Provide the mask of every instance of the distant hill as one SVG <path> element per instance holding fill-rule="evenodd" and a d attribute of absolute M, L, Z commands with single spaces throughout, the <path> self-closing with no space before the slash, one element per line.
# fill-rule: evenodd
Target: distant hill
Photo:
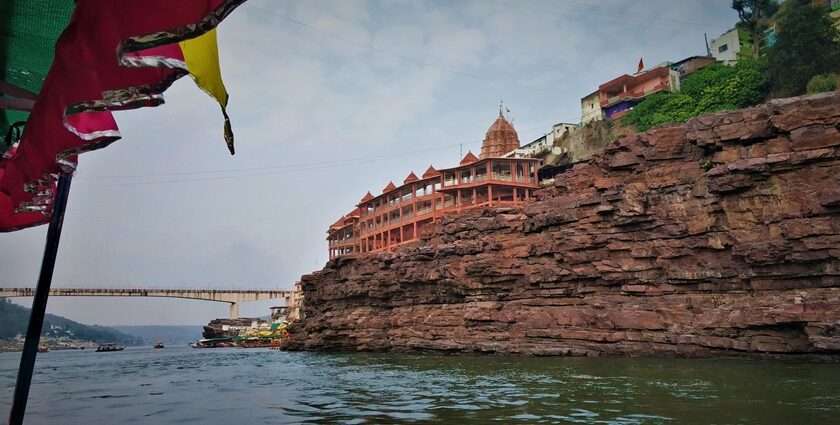
<path fill-rule="evenodd" d="M 194 342 L 202 338 L 202 326 L 196 325 L 189 326 L 183 325 L 162 326 L 146 325 L 131 326 L 111 326 L 116 330 L 142 339 L 145 345 L 151 345 L 159 341 L 167 345 L 185 345 L 191 342 Z"/>
<path fill-rule="evenodd" d="M 126 334 L 109 327 L 94 325 L 85 325 L 57 315 L 46 314 L 41 335 L 58 338 L 65 337 L 81 341 L 110 342 L 126 345 L 142 345 L 144 342 L 142 338 Z M 14 339 L 18 334 L 25 335 L 31 309 L 12 303 L 9 299 L 0 298 L 0 339 Z"/>

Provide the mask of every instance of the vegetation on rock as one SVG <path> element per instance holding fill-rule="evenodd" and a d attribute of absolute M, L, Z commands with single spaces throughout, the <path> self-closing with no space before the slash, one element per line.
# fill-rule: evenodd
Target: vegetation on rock
<path fill-rule="evenodd" d="M 744 60 L 733 66 L 727 66 L 719 63 L 711 64 L 685 79 L 681 92 L 660 93 L 648 97 L 621 119 L 625 122 L 634 125 L 640 132 L 667 123 L 683 123 L 695 116 L 724 110 L 741 108 L 755 105 L 762 102 L 767 94 L 767 82 L 762 65 L 758 61 Z"/>
<path fill-rule="evenodd" d="M 837 85 L 838 75 L 833 73 L 818 75 L 814 77 L 808 82 L 807 89 L 807 94 L 814 94 L 837 90 Z"/>

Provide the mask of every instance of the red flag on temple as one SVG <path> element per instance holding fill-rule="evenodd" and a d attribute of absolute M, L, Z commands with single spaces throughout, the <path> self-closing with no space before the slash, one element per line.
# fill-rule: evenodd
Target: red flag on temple
<path fill-rule="evenodd" d="M 644 65 L 643 58 L 640 58 L 640 60 L 638 66 L 637 73 L 642 72 L 644 69 Z"/>
<path fill-rule="evenodd" d="M 78 0 L 70 22 L 55 44 L 55 56 L 19 142 L 0 159 L 0 231 L 10 231 L 48 222 L 55 191 L 56 176 L 63 172 L 71 172 L 76 168 L 78 154 L 104 147 L 121 138 L 111 111 L 161 105 L 163 101 L 162 94 L 176 79 L 191 74 L 198 85 L 220 103 L 225 120 L 224 133 L 229 149 L 233 154 L 233 139 L 226 113 L 227 95 L 220 77 L 215 28 L 228 14 L 246 0 Z"/>

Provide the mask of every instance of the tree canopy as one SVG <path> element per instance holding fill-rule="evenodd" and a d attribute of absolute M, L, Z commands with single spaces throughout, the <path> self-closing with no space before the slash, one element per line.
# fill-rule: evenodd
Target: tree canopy
<path fill-rule="evenodd" d="M 810 1 L 800 0 L 789 0 L 781 12 L 777 25 L 777 43 L 767 51 L 767 67 L 768 77 L 772 85 L 772 96 L 781 97 L 800 95 L 806 92 L 807 83 L 815 76 L 840 71 L 840 34 L 824 8 L 813 5 Z"/>

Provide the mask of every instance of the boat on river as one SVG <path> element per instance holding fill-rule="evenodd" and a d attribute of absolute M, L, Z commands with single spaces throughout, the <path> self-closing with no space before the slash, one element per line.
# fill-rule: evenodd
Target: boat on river
<path fill-rule="evenodd" d="M 96 352 L 108 352 L 121 351 L 125 349 L 125 347 L 123 346 L 119 346 L 113 343 L 102 343 L 104 344 L 100 344 L 96 350 Z"/>
<path fill-rule="evenodd" d="M 156 349 L 160 349 L 165 348 L 163 343 L 161 342 L 159 342 L 154 345 L 155 350 Z"/>
<path fill-rule="evenodd" d="M 194 343 L 189 343 L 190 347 L 195 348 L 212 348 L 231 347 L 235 347 L 236 344 L 233 338 L 210 338 L 208 339 L 202 339 Z"/>

